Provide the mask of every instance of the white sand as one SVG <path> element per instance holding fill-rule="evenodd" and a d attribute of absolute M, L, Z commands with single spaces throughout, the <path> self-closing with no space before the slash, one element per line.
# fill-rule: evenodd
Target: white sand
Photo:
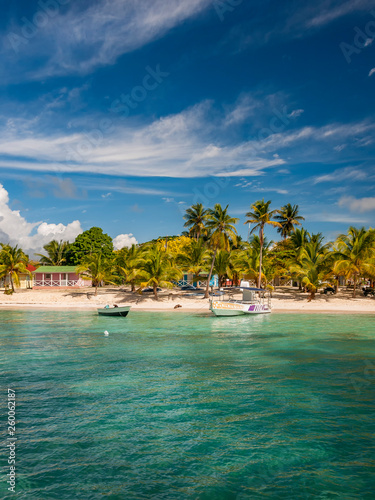
<path fill-rule="evenodd" d="M 208 300 L 189 292 L 171 291 L 164 291 L 159 293 L 159 300 L 155 300 L 152 294 L 141 296 L 123 289 L 107 288 L 99 289 L 98 295 L 94 296 L 94 289 L 86 288 L 85 289 L 63 290 L 18 290 L 12 295 L 6 295 L 0 292 L 0 308 L 14 308 L 21 309 L 29 307 L 54 309 L 63 308 L 70 309 L 74 308 L 94 310 L 107 304 L 132 305 L 132 310 L 147 311 L 173 311 L 177 313 L 186 311 L 198 313 L 208 313 Z M 281 288 L 274 292 L 272 300 L 273 312 L 286 312 L 317 313 L 321 312 L 342 313 L 375 313 L 375 298 L 363 296 L 361 291 L 357 292 L 357 298 L 353 299 L 350 291 L 340 291 L 337 296 L 329 296 L 318 294 L 314 301 L 308 302 L 308 294 L 302 293 L 295 289 Z M 182 307 L 174 309 L 176 305 L 181 305 Z"/>

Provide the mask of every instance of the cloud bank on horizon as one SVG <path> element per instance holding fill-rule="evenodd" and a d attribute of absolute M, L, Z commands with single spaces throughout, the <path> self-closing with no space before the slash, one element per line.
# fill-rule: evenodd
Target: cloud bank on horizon
<path fill-rule="evenodd" d="M 29 222 L 21 215 L 19 210 L 12 210 L 9 205 L 9 195 L 5 188 L 0 183 L 0 241 L 5 244 L 17 245 L 23 249 L 29 255 L 31 259 L 35 258 L 34 253 L 43 253 L 43 246 L 52 240 L 73 242 L 77 236 L 83 232 L 80 221 L 75 220 L 65 225 L 61 223 L 48 223 L 39 221 L 33 223 Z M 118 250 L 124 247 L 129 247 L 133 244 L 137 244 L 136 238 L 131 234 L 122 234 L 113 239 L 114 249 Z"/>
<path fill-rule="evenodd" d="M 228 203 L 236 213 L 244 213 L 255 199 L 265 196 L 273 199 L 275 204 L 298 203 L 313 231 L 320 221 L 326 233 L 337 231 L 336 225 L 357 219 L 369 224 L 375 211 L 373 203 L 375 140 L 375 130 L 373 94 L 375 13 L 371 0 L 320 0 L 314 3 L 304 0 L 296 4 L 205 0 L 99 0 L 91 3 L 66 0 L 42 0 L 34 4 L 23 0 L 5 10 L 0 26 L 0 68 L 2 72 L 0 103 L 0 180 L 13 200 L 21 198 L 32 220 L 43 220 L 35 226 L 3 202 L 1 218 L 13 217 L 18 222 L 15 240 L 31 247 L 39 235 L 43 240 L 55 234 L 71 235 L 92 225 L 102 225 L 105 231 L 118 236 L 118 245 L 134 243 L 133 234 L 142 240 L 182 231 L 181 210 L 195 201 Z M 57 224 L 44 220 L 46 207 L 56 212 Z M 174 199 L 168 210 L 163 199 Z M 367 217 L 353 217 L 353 213 L 371 214 Z M 209 178 L 226 179 L 221 184 Z"/>

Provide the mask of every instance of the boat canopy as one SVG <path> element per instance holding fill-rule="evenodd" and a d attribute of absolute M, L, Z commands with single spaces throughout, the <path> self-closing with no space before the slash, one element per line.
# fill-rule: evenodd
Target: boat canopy
<path fill-rule="evenodd" d="M 232 288 L 243 290 L 255 291 L 260 292 L 264 292 L 268 290 L 261 288 L 250 287 L 240 286 L 238 287 L 234 287 Z"/>

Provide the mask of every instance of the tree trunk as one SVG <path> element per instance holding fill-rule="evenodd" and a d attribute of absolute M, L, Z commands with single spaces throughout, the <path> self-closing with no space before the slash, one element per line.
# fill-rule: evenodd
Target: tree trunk
<path fill-rule="evenodd" d="M 211 267 L 207 281 L 205 294 L 204 298 L 209 298 L 209 286 L 212 275 L 213 270 L 216 257 L 217 251 L 217 249 L 215 249 L 212 262 Z"/>
<path fill-rule="evenodd" d="M 12 273 L 9 273 L 10 282 L 12 291 L 14 294 L 15 290 L 12 276 Z"/>
<path fill-rule="evenodd" d="M 131 283 L 131 292 L 134 292 L 135 290 L 135 285 L 133 281 Z"/>
<path fill-rule="evenodd" d="M 155 299 L 158 300 L 157 288 L 157 284 L 155 283 L 153 283 L 153 291 Z"/>
<path fill-rule="evenodd" d="M 356 289 L 357 281 L 357 277 L 358 276 L 354 275 L 353 280 L 353 298 L 357 297 L 356 296 Z"/>
<path fill-rule="evenodd" d="M 309 302 L 312 300 L 316 299 L 315 298 L 316 291 L 311 290 L 310 295 L 308 301 Z"/>
<path fill-rule="evenodd" d="M 259 271 L 258 284 L 258 288 L 261 288 L 261 284 L 262 266 L 263 246 L 263 240 L 264 242 L 263 233 L 263 228 L 261 228 L 260 231 L 259 235 L 260 243 L 260 247 L 259 266 Z"/>
<path fill-rule="evenodd" d="M 95 287 L 95 294 L 93 295 L 97 296 L 98 290 L 98 285 L 96 282 Z"/>

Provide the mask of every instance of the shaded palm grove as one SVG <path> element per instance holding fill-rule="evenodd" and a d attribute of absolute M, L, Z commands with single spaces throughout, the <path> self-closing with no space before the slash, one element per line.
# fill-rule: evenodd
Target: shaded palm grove
<path fill-rule="evenodd" d="M 339 283 L 351 283 L 354 298 L 360 285 L 369 281 L 373 287 L 375 276 L 375 230 L 371 229 L 350 227 L 346 234 L 340 234 L 334 242 L 325 242 L 321 234 L 310 234 L 301 225 L 304 218 L 300 215 L 298 205 L 287 204 L 279 209 L 271 209 L 271 202 L 263 199 L 252 204 L 242 223 L 249 225 L 249 237 L 247 242 L 238 235 L 236 225 L 241 221 L 231 216 L 228 208 L 217 204 L 212 208 L 206 208 L 200 203 L 187 209 L 184 218 L 184 232 L 182 236 L 167 237 L 114 251 L 111 238 L 99 228 L 92 228 L 77 237 L 74 243 L 53 240 L 44 246 L 45 253 L 36 255 L 39 259 L 38 265 L 74 265 L 82 278 L 92 281 L 95 291 L 103 284 L 129 286 L 132 292 L 140 294 L 145 287 L 151 287 L 156 299 L 160 288 L 172 288 L 187 274 L 191 283 L 205 283 L 205 297 L 209 296 L 212 276 L 217 276 L 220 287 L 229 283 L 237 286 L 242 279 L 249 280 L 259 287 L 271 289 L 278 283 L 294 281 L 303 289 L 309 292 L 309 300 L 313 299 L 318 290 L 329 284 L 337 290 Z M 15 291 L 21 273 L 28 273 L 27 266 L 29 259 L 21 249 L 2 242 L 0 254 L 0 278 L 7 278 L 10 284 L 10 291 Z M 265 230 L 281 236 L 281 240 L 276 242 L 266 240 Z"/>

